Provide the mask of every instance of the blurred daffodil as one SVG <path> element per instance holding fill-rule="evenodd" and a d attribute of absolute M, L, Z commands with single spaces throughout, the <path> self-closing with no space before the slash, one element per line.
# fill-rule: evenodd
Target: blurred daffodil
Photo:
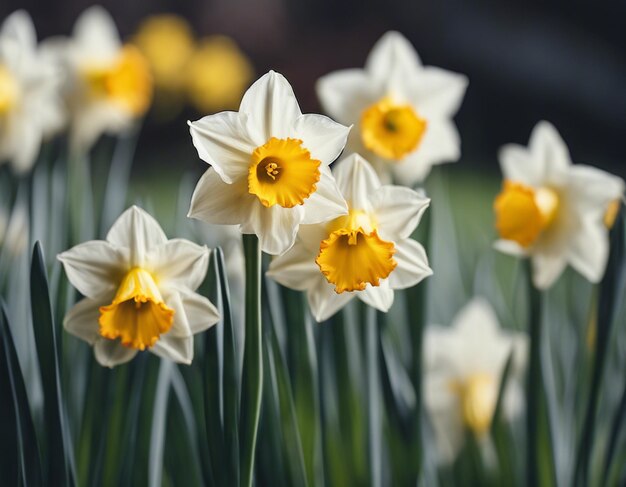
<path fill-rule="evenodd" d="M 525 367 L 527 340 L 525 334 L 503 331 L 490 305 L 481 298 L 475 298 L 458 313 L 450 327 L 430 325 L 426 329 L 424 339 L 424 404 L 434 431 L 438 460 L 443 463 L 451 463 L 462 448 L 466 430 L 480 440 L 484 440 L 487 436 L 496 406 L 502 374 L 509 356 L 513 352 L 512 366 L 503 398 L 502 409 L 503 418 L 511 419 L 520 413 L 523 407 L 523 387 L 522 378 Z"/>
<path fill-rule="evenodd" d="M 64 111 L 60 92 L 62 80 L 62 72 L 52 59 L 41 52 L 37 45 L 36 34 L 30 16 L 24 11 L 17 11 L 7 18 L 0 29 L 0 163 L 10 161 L 16 173 L 23 173 L 31 169 L 38 155 L 43 140 L 61 128 L 64 122 Z"/>
<path fill-rule="evenodd" d="M 432 274 L 424 248 L 410 237 L 429 204 L 429 199 L 408 188 L 382 185 L 369 163 L 355 153 L 339 163 L 334 172 L 339 187 L 349 206 L 349 214 L 335 219 L 328 223 L 301 226 L 298 238 L 291 250 L 273 260 L 267 274 L 287 287 L 307 292 L 310 307 L 317 322 L 326 320 L 355 297 L 382 311 L 387 311 L 393 303 L 394 290 L 410 287 Z"/>
<path fill-rule="evenodd" d="M 459 135 L 452 119 L 460 105 L 467 86 L 467 80 L 465 76 L 434 67 L 423 67 L 414 49 L 406 38 L 396 32 L 387 32 L 376 44 L 369 55 L 364 69 L 348 69 L 330 73 L 319 80 L 317 86 L 318 95 L 325 110 L 339 122 L 356 125 L 348 141 L 348 149 L 366 156 L 384 181 L 389 181 L 392 177 L 401 184 L 412 185 L 423 180 L 429 173 L 434 164 L 456 161 L 460 156 L 460 146 Z"/>
<path fill-rule="evenodd" d="M 554 127 L 546 122 L 540 122 L 532 132 L 528 148 L 517 145 L 507 145 L 501 149 L 499 158 L 505 180 L 502 190 L 495 200 L 496 228 L 501 239 L 495 246 L 505 253 L 530 256 L 532 261 L 534 285 L 541 289 L 549 288 L 569 264 L 591 282 L 597 282 L 603 277 L 608 257 L 608 224 L 612 224 L 611 205 L 621 200 L 625 185 L 622 179 L 594 167 L 582 165 L 572 165 L 568 149 Z"/>
<path fill-rule="evenodd" d="M 68 103 L 71 113 L 70 137 L 72 148 L 84 151 L 89 149 L 103 133 L 116 134 L 128 129 L 133 122 L 144 115 L 151 103 L 153 83 L 148 63 L 137 47 L 129 44 L 122 45 L 115 23 L 111 17 L 102 7 L 95 6 L 88 9 L 80 15 L 75 24 L 72 38 L 65 40 L 50 40 L 49 51 L 60 57 L 68 72 L 69 82 L 67 88 Z"/>
<path fill-rule="evenodd" d="M 203 113 L 235 108 L 245 90 L 253 79 L 254 71 L 251 64 L 232 39 L 222 36 L 213 36 L 201 40 L 198 47 L 190 59 L 185 78 L 189 100 L 197 110 Z"/>
<path fill-rule="evenodd" d="M 111 367 L 129 361 L 140 351 L 147 349 L 159 356 L 181 363 L 191 363 L 193 356 L 193 334 L 203 331 L 218 321 L 218 311 L 206 298 L 194 292 L 203 281 L 207 271 L 209 252 L 207 248 L 182 239 L 168 240 L 156 220 L 139 208 L 131 207 L 119 217 L 110 230 L 105 241 L 90 241 L 76 246 L 58 256 L 64 267 L 69 280 L 84 297 L 65 317 L 64 326 L 66 330 L 94 346 L 95 356 L 101 365 Z"/>
<path fill-rule="evenodd" d="M 205 117 L 190 124 L 192 139 L 201 159 L 211 165 L 198 183 L 192 198 L 189 216 L 209 223 L 239 225 L 242 233 L 259 236 L 262 250 L 271 254 L 281 254 L 293 245 L 299 225 L 327 221 L 347 212 L 346 204 L 328 167 L 343 149 L 349 129 L 321 115 L 302 114 L 290 84 L 281 74 L 270 71 L 251 86 L 242 99 L 239 112 L 223 112 Z"/>

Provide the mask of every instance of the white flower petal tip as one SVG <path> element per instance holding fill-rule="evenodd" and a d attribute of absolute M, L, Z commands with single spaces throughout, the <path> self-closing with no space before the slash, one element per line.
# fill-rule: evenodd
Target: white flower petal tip
<path fill-rule="evenodd" d="M 532 261 L 533 283 L 538 289 L 548 289 L 554 284 L 567 266 L 571 266 L 591 282 L 598 282 L 604 274 L 608 258 L 609 248 L 607 216 L 615 202 L 623 199 L 624 183 L 622 179 L 590 166 L 572 164 L 569 152 L 562 138 L 551 123 L 543 121 L 538 123 L 532 131 L 528 147 L 513 145 L 504 146 L 499 153 L 500 161 L 505 180 L 502 191 L 495 199 L 496 226 L 500 239 L 493 247 L 505 253 L 530 257 Z M 528 219 L 521 216 L 523 211 L 528 211 Z"/>
<path fill-rule="evenodd" d="M 432 274 L 424 248 L 409 237 L 430 200 L 413 190 L 403 187 L 381 186 L 378 177 L 367 161 L 357 154 L 351 154 L 336 164 L 335 171 L 337 184 L 348 206 L 348 213 L 326 222 L 301 226 L 294 247 L 273 260 L 267 275 L 288 287 L 306 292 L 311 311 L 317 322 L 326 320 L 356 296 L 376 309 L 387 312 L 393 303 L 394 290 L 413 286 Z"/>
<path fill-rule="evenodd" d="M 300 225 L 328 221 L 347 212 L 346 204 L 327 166 L 342 152 L 350 129 L 322 115 L 302 114 L 292 89 L 287 80 L 277 72 L 270 71 L 254 83 L 243 96 L 239 112 L 223 112 L 189 123 L 193 142 L 201 159 L 211 166 L 200 179 L 193 193 L 188 216 L 213 224 L 239 225 L 241 233 L 258 235 L 263 252 L 277 256 L 286 251 L 293 245 Z"/>
<path fill-rule="evenodd" d="M 209 300 L 195 293 L 206 276 L 210 254 L 208 247 L 182 239 L 168 240 L 155 219 L 139 207 L 132 206 L 122 214 L 112 226 L 106 241 L 91 241 L 80 244 L 58 255 L 69 280 L 86 298 L 75 305 L 64 319 L 65 330 L 92 345 L 97 361 L 104 366 L 112 367 L 130 360 L 140 351 L 146 350 L 179 363 L 190 363 L 193 356 L 193 335 L 210 327 L 219 320 L 219 312 Z"/>
<path fill-rule="evenodd" d="M 464 431 L 470 430 L 479 441 L 487 436 L 496 405 L 501 376 L 509 357 L 513 353 L 513 363 L 504 395 L 503 410 L 504 417 L 510 420 L 519 415 L 523 407 L 523 378 L 526 365 L 525 360 L 527 338 L 525 334 L 502 329 L 490 304 L 483 298 L 477 297 L 465 305 L 454 318 L 452 325 L 447 327 L 432 325 L 426 326 L 424 340 L 424 405 L 434 430 L 438 460 L 443 463 L 451 462 L 462 448 L 465 436 Z"/>
<path fill-rule="evenodd" d="M 347 150 L 362 153 L 370 161 L 385 184 L 394 180 L 404 185 L 411 186 L 425 179 L 433 165 L 457 161 L 460 157 L 460 138 L 452 119 L 460 107 L 468 85 L 468 77 L 438 68 L 422 66 L 416 51 L 408 40 L 398 32 L 388 32 L 374 45 L 363 69 L 347 69 L 327 74 L 319 80 L 316 86 L 318 96 L 324 109 L 342 124 L 355 124 L 347 143 Z"/>

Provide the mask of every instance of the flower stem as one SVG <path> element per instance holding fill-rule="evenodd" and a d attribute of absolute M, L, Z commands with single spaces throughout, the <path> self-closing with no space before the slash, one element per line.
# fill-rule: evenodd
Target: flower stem
<path fill-rule="evenodd" d="M 366 310 L 366 330 L 367 378 L 368 409 L 369 457 L 370 480 L 372 487 L 380 487 L 382 484 L 382 454 L 381 450 L 382 440 L 381 402 L 381 382 L 379 364 L 379 353 L 378 342 L 379 332 L 378 327 L 377 310 L 367 305 Z"/>
<path fill-rule="evenodd" d="M 529 366 L 527 377 L 527 446 L 526 458 L 527 464 L 527 486 L 538 486 L 539 475 L 538 468 L 538 453 L 540 449 L 539 440 L 539 417 L 541 410 L 542 375 L 540 358 L 541 342 L 541 314 L 540 293 L 532 283 L 532 275 L 531 264 L 527 261 L 529 289 L 528 297 L 529 301 L 529 333 L 530 337 Z"/>
<path fill-rule="evenodd" d="M 242 383 L 240 429 L 241 459 L 241 487 L 251 487 L 253 482 L 255 452 L 260 414 L 261 401 L 263 384 L 263 374 L 261 314 L 261 253 L 258 238 L 254 235 L 243 235 L 243 243 L 245 259 L 245 336 Z"/>

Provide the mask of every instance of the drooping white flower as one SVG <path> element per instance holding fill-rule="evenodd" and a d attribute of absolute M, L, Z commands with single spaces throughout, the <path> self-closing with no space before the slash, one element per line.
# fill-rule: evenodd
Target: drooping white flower
<path fill-rule="evenodd" d="M 244 95 L 238 112 L 223 112 L 205 117 L 190 124 L 192 139 L 201 159 L 211 165 L 199 181 L 192 198 L 189 216 L 213 224 L 239 225 L 243 234 L 255 234 L 259 237 L 262 250 L 270 254 L 279 254 L 290 248 L 294 241 L 299 225 L 323 222 L 346 213 L 346 205 L 336 185 L 328 166 L 338 157 L 344 146 L 350 128 L 336 123 L 324 116 L 313 114 L 302 114 L 290 84 L 281 74 L 270 71 L 253 84 Z"/>
<path fill-rule="evenodd" d="M 48 51 L 59 58 L 67 70 L 68 80 L 66 94 L 71 116 L 70 141 L 73 150 L 87 151 L 103 133 L 117 134 L 129 129 L 132 123 L 146 113 L 152 97 L 152 82 L 149 67 L 144 57 L 137 48 L 129 44 L 123 45 L 114 22 L 108 12 L 99 6 L 93 6 L 84 11 L 77 19 L 71 39 L 50 39 L 47 43 Z"/>
<path fill-rule="evenodd" d="M 462 308 L 449 327 L 432 325 L 426 327 L 423 344 L 424 404 L 435 435 L 437 458 L 440 463 L 451 463 L 463 446 L 466 430 L 480 440 L 484 440 L 487 436 L 496 406 L 502 375 L 509 356 L 513 352 L 512 364 L 503 398 L 502 409 L 503 418 L 511 420 L 523 410 L 523 374 L 525 369 L 527 348 L 527 336 L 522 333 L 502 330 L 490 305 L 483 298 L 475 298 Z"/>
<path fill-rule="evenodd" d="M 621 200 L 624 190 L 624 180 L 594 167 L 583 165 L 572 165 L 568 149 L 554 127 L 547 122 L 541 122 L 533 129 L 528 148 L 513 144 L 502 147 L 499 157 L 504 177 L 503 189 L 495 201 L 496 227 L 501 239 L 495 244 L 498 249 L 509 254 L 530 256 L 532 260 L 533 280 L 536 287 L 543 289 L 549 288 L 557 279 L 568 264 L 590 281 L 597 282 L 602 278 L 607 263 L 609 246 L 607 225 L 605 219 L 609 208 L 614 209 L 614 202 Z"/>
<path fill-rule="evenodd" d="M 368 162 L 355 153 L 340 161 L 334 172 L 339 187 L 349 206 L 349 213 L 326 223 L 301 226 L 297 241 L 289 251 L 273 260 L 267 274 L 285 286 L 306 292 L 311 310 L 317 322 L 326 320 L 355 297 L 382 311 L 387 311 L 393 303 L 395 289 L 411 287 L 432 274 L 424 248 L 410 237 L 431 200 L 406 187 L 383 186 Z"/>
<path fill-rule="evenodd" d="M 387 32 L 376 44 L 369 55 L 364 69 L 347 69 L 334 72 L 320 78 L 317 85 L 317 93 L 324 108 L 329 115 L 340 122 L 355 125 L 348 141 L 347 149 L 364 155 L 373 165 L 384 183 L 392 178 L 405 185 L 412 185 L 425 179 L 434 164 L 457 161 L 460 156 L 460 142 L 458 132 L 452 119 L 460 105 L 468 83 L 465 76 L 435 67 L 424 67 L 410 42 L 398 32 Z"/>
<path fill-rule="evenodd" d="M 143 210 L 133 206 L 123 213 L 109 231 L 106 241 L 90 241 L 76 246 L 57 256 L 64 266 L 68 279 L 85 298 L 74 306 L 65 317 L 64 326 L 66 330 L 94 346 L 95 356 L 100 364 L 110 367 L 129 361 L 141 350 L 147 349 L 159 356 L 181 363 L 191 363 L 193 356 L 193 335 L 206 329 L 218 321 L 218 311 L 208 299 L 194 292 L 203 281 L 207 271 L 209 252 L 207 248 L 182 239 L 168 240 L 157 222 Z"/>
<path fill-rule="evenodd" d="M 15 172 L 24 173 L 31 169 L 39 153 L 43 141 L 61 128 L 64 122 L 64 111 L 60 91 L 62 80 L 62 72 L 52 59 L 42 54 L 37 44 L 36 33 L 30 17 L 26 12 L 20 10 L 10 15 L 4 22 L 0 30 L 0 163 L 10 162 Z"/>

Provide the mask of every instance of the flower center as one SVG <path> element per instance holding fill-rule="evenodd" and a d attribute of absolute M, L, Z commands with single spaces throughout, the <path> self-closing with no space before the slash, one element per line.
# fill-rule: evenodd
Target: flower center
<path fill-rule="evenodd" d="M 389 97 L 385 97 L 363 111 L 361 118 L 361 137 L 365 147 L 381 157 L 391 160 L 400 160 L 416 149 L 421 141 L 427 128 L 427 121 L 419 116 L 410 105 L 395 104 Z"/>
<path fill-rule="evenodd" d="M 286 208 L 291 208 L 304 202 L 316 189 L 316 185 L 320 178 L 319 166 L 321 161 L 311 158 L 310 152 L 302 146 L 302 140 L 288 138 L 284 139 L 279 139 L 272 137 L 267 143 L 256 148 L 251 157 L 251 163 L 249 167 L 248 182 L 249 193 L 257 196 L 261 203 L 266 207 L 270 207 L 276 204 Z"/>
<path fill-rule="evenodd" d="M 460 401 L 460 407 L 463 420 L 465 424 L 475 435 L 480 436 L 486 433 L 490 426 L 497 401 L 498 389 L 498 385 L 495 379 L 491 374 L 483 373 L 476 373 L 471 375 L 462 381 L 452 383 L 451 386 L 454 392 L 458 394 Z"/>
<path fill-rule="evenodd" d="M 19 94 L 19 87 L 15 79 L 6 67 L 0 65 L 0 116 L 5 115 L 16 104 Z"/>
<path fill-rule="evenodd" d="M 124 46 L 118 59 L 112 66 L 92 66 L 85 69 L 83 74 L 88 86 L 90 95 L 96 98 L 106 98 L 119 105 L 136 117 L 143 115 L 148 109 L 152 95 L 152 80 L 147 62 L 138 49 L 129 45 Z"/>
<path fill-rule="evenodd" d="M 160 335 L 169 331 L 173 322 L 174 310 L 165 305 L 152 275 L 142 268 L 133 268 L 124 277 L 111 304 L 107 306 L 100 307 L 100 333 L 104 338 L 113 339 L 120 338 L 122 345 L 140 350 L 153 346 L 158 340 Z"/>
<path fill-rule="evenodd" d="M 547 229 L 554 221 L 559 211 L 559 196 L 553 189 L 546 187 L 536 189 L 514 182 L 506 180 L 500 194 L 495 198 L 494 207 L 496 215 L 496 228 L 501 238 L 514 241 L 524 247 L 528 247 L 534 243 L 543 231 Z"/>
<path fill-rule="evenodd" d="M 330 232 L 329 237 L 321 242 L 319 252 L 316 261 L 322 273 L 330 283 L 335 285 L 335 292 L 340 293 L 347 291 L 363 291 L 368 283 L 373 286 L 378 286 L 380 279 L 387 278 L 396 267 L 397 263 L 393 258 L 395 248 L 393 243 L 383 240 L 379 237 L 372 221 L 366 212 L 351 210 L 349 214 L 338 218 L 329 224 L 328 228 Z"/>

